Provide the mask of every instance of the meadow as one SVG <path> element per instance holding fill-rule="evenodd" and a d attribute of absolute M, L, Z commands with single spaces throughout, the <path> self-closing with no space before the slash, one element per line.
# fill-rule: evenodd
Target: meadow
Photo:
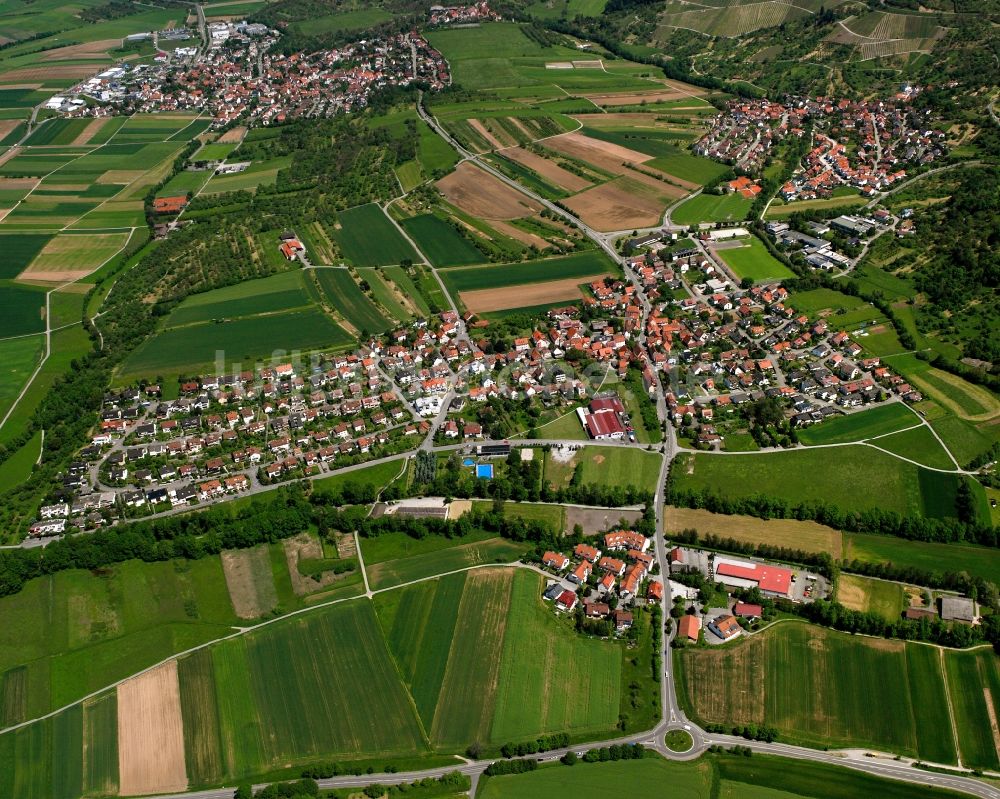
<path fill-rule="evenodd" d="M 271 186 L 275 184 L 279 171 L 291 165 L 291 157 L 287 156 L 253 163 L 242 172 L 225 175 L 214 175 L 202 191 L 207 194 L 214 194 L 245 190 L 254 191 L 258 186 L 265 185 Z"/>
<path fill-rule="evenodd" d="M 868 746 L 942 763 L 954 763 L 956 755 L 948 717 L 945 681 L 937 648 L 910 643 L 861 638 L 790 620 L 731 646 L 716 648 L 684 648 L 675 655 L 680 678 L 678 693 L 695 718 L 704 723 L 767 724 L 780 730 L 783 740 L 814 746 Z M 921 734 L 930 729 L 942 732 L 934 735 Z"/>
<path fill-rule="evenodd" d="M 343 211 L 338 214 L 339 226 L 332 231 L 345 258 L 355 265 L 364 267 L 393 265 L 407 259 L 413 261 L 417 260 L 417 256 L 410 245 L 377 204 L 373 203 Z"/>
<path fill-rule="evenodd" d="M 46 326 L 44 321 L 45 289 L 39 287 L 15 284 L 11 282 L 0 280 L 0 337 L 5 338 L 43 332 Z"/>
<path fill-rule="evenodd" d="M 400 266 L 391 266 L 383 268 L 383 274 L 392 281 L 421 315 L 426 317 L 430 315 L 429 305 L 409 273 Z"/>
<path fill-rule="evenodd" d="M 485 257 L 475 246 L 457 232 L 451 224 L 434 214 L 424 214 L 419 216 L 406 219 L 401 222 L 402 226 L 413 239 L 420 250 L 435 267 L 449 267 L 473 265 L 484 261 Z"/>
<path fill-rule="evenodd" d="M 786 267 L 771 255 L 763 243 L 754 236 L 744 241 L 745 246 L 732 249 L 720 249 L 715 252 L 735 274 L 739 278 L 750 278 L 757 282 L 771 281 L 791 278 L 795 275 Z"/>
<path fill-rule="evenodd" d="M 925 425 L 917 428 L 891 434 L 872 443 L 880 448 L 900 455 L 921 464 L 935 469 L 950 470 L 956 469 L 956 465 L 929 428 Z"/>
<path fill-rule="evenodd" d="M 920 418 L 901 403 L 887 403 L 847 415 L 834 417 L 819 424 L 806 427 L 798 431 L 799 440 L 805 445 L 814 445 L 860 441 L 896 432 L 920 423 Z"/>
<path fill-rule="evenodd" d="M 0 246 L 5 254 L 0 269 L 0 279 L 13 279 L 30 264 L 52 237 L 48 234 L 20 233 L 0 235 Z"/>
<path fill-rule="evenodd" d="M 359 268 L 358 273 L 361 279 L 369 284 L 373 299 L 379 303 L 396 322 L 407 322 L 411 320 L 414 314 L 410 312 L 408 305 L 410 298 L 404 293 L 400 296 L 395 292 L 394 282 L 385 275 L 380 268 Z"/>
<path fill-rule="evenodd" d="M 908 602 L 902 585 L 898 583 L 842 573 L 838 579 L 836 600 L 849 609 L 876 613 L 891 622 L 899 619 Z"/>
<path fill-rule="evenodd" d="M 44 352 L 44 338 L 40 335 L 0 340 L 0 401 L 0 418 L 5 414 L 22 389 L 25 383 L 34 371 Z"/>
<path fill-rule="evenodd" d="M 729 193 L 721 195 L 707 194 L 703 193 L 686 201 L 672 212 L 671 219 L 676 224 L 689 225 L 704 222 L 734 222 L 744 220 L 750 208 L 752 201 L 737 193 Z"/>
<path fill-rule="evenodd" d="M 833 448 L 796 450 L 763 454 L 722 456 L 684 455 L 673 463 L 672 478 L 680 489 L 709 490 L 728 497 L 750 496 L 760 494 L 783 499 L 788 503 L 821 502 L 851 509 L 883 508 L 902 514 L 941 518 L 953 516 L 958 482 L 957 476 L 929 471 L 873 449 L 859 445 Z M 877 475 L 877 479 L 864 479 L 864 475 Z"/>
<path fill-rule="evenodd" d="M 325 296 L 333 308 L 358 332 L 379 333 L 383 332 L 392 326 L 392 321 L 384 317 L 372 300 L 363 292 L 348 270 L 339 268 L 319 268 L 314 273 Z"/>

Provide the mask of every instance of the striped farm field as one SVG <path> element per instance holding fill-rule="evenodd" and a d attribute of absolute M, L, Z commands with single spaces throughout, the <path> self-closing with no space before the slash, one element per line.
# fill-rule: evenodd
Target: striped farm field
<path fill-rule="evenodd" d="M 678 651 L 679 694 L 696 719 L 703 723 L 767 724 L 778 728 L 784 740 L 814 746 L 867 746 L 942 763 L 955 763 L 956 755 L 948 717 L 946 687 L 942 664 L 937 648 L 899 641 L 859 638 L 793 620 L 724 648 L 686 648 Z M 940 731 L 928 736 L 927 730 Z"/>
<path fill-rule="evenodd" d="M 301 308 L 310 305 L 310 300 L 305 290 L 303 275 L 301 271 L 290 271 L 254 280 L 244 281 L 235 285 L 189 296 L 171 313 L 166 323 L 168 327 L 178 327 L 186 324 L 211 321 L 217 319 L 229 319 Z"/>
<path fill-rule="evenodd" d="M 564 278 L 580 278 L 582 283 L 588 277 L 617 271 L 607 257 L 595 250 L 571 255 L 522 263 L 456 268 L 441 271 L 440 275 L 451 291 L 458 292 L 547 282 Z"/>
<path fill-rule="evenodd" d="M 963 764 L 972 767 L 995 769 L 1000 765 L 1000 731 L 997 720 L 1000 715 L 1000 668 L 996 653 L 983 647 L 975 652 L 948 652 L 946 656 L 947 676 Z"/>
<path fill-rule="evenodd" d="M 355 332 L 381 333 L 392 326 L 393 322 L 382 315 L 378 308 L 361 289 L 348 270 L 339 268 L 323 268 L 315 270 L 316 277 L 327 299 L 335 310 L 353 327 Z"/>
<path fill-rule="evenodd" d="M 433 214 L 424 214 L 401 221 L 401 225 L 414 240 L 421 251 L 434 267 L 446 267 L 465 266 L 483 262 L 485 257 L 473 244 L 466 239 L 448 222 Z"/>
<path fill-rule="evenodd" d="M 57 235 L 47 243 L 27 268 L 20 275 L 21 279 L 60 283 L 76 280 L 89 274 L 110 259 L 124 247 L 131 234 L 127 232 L 117 233 L 74 234 L 66 233 Z"/>
<path fill-rule="evenodd" d="M 356 266 L 367 267 L 399 264 L 403 259 L 418 260 L 414 250 L 377 204 L 373 203 L 343 211 L 338 214 L 338 226 L 332 231 L 345 257 Z"/>

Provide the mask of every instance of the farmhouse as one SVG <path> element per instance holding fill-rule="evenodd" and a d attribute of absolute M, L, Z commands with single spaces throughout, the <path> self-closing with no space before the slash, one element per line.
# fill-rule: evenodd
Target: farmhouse
<path fill-rule="evenodd" d="M 714 581 L 735 588 L 758 588 L 767 596 L 790 598 L 792 573 L 790 569 L 729 558 L 715 556 L 714 561 Z"/>
<path fill-rule="evenodd" d="M 731 615 L 726 614 L 718 617 L 709 622 L 708 629 L 723 640 L 728 640 L 739 635 L 742 629 L 735 618 Z"/>
<path fill-rule="evenodd" d="M 685 615 L 681 617 L 678 626 L 678 635 L 683 638 L 693 641 L 698 641 L 701 625 L 700 619 L 694 615 Z"/>

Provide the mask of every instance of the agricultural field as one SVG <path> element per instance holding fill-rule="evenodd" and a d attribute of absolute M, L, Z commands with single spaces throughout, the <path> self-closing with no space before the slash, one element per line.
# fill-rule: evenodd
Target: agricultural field
<path fill-rule="evenodd" d="M 936 648 L 898 641 L 859 638 L 792 620 L 777 625 L 763 633 L 722 648 L 684 648 L 674 655 L 680 676 L 678 694 L 699 722 L 768 724 L 777 728 L 786 741 L 815 746 L 868 746 L 940 763 L 955 763 L 956 755 L 948 714 L 943 663 Z M 929 729 L 942 731 L 935 735 L 922 734 Z"/>
<path fill-rule="evenodd" d="M 262 161 L 253 163 L 242 172 L 226 175 L 214 175 L 203 189 L 204 194 L 217 194 L 243 190 L 254 191 L 259 186 L 273 186 L 277 179 L 278 172 L 291 165 L 291 156 Z"/>
<path fill-rule="evenodd" d="M 534 215 L 542 210 L 541 205 L 469 161 L 464 161 L 453 171 L 435 184 L 447 200 L 463 212 L 473 217 L 494 221 L 505 221 Z"/>
<path fill-rule="evenodd" d="M 287 359 L 289 352 L 341 347 L 352 342 L 348 333 L 317 308 L 303 310 L 278 312 L 215 323 L 195 324 L 163 329 L 132 352 L 121 367 L 121 376 L 146 376 L 190 370 L 215 365 L 220 357 L 227 365 L 241 363 L 247 366 L 259 359 L 279 358 Z"/>
<path fill-rule="evenodd" d="M 235 285 L 189 296 L 168 316 L 167 327 L 177 327 L 189 324 L 239 318 L 268 313 L 280 312 L 304 308 L 311 302 L 305 288 L 305 279 L 302 271 L 288 271 L 264 278 L 242 282 Z"/>
<path fill-rule="evenodd" d="M 761 2 L 752 2 L 728 4 L 722 7 L 708 7 L 695 10 L 666 11 L 659 18 L 660 28 L 690 30 L 711 36 L 739 37 L 761 29 L 778 26 L 786 22 L 806 16 L 810 13 L 807 9 L 774 0 L 761 0 Z"/>
<path fill-rule="evenodd" d="M 567 460 L 551 451 L 545 454 L 543 478 L 556 488 L 569 484 L 576 468 L 581 467 L 582 484 L 597 484 L 608 488 L 623 487 L 631 485 L 651 492 L 655 491 L 662 461 L 660 455 L 633 448 L 587 446 L 575 453 Z"/>
<path fill-rule="evenodd" d="M 525 551 L 525 545 L 489 534 L 474 532 L 463 538 L 443 538 L 433 536 L 418 540 L 401 533 L 384 534 L 375 539 L 362 539 L 362 552 L 370 585 L 374 591 L 466 568 L 494 563 L 510 563 L 518 559 Z"/>
<path fill-rule="evenodd" d="M 20 279 L 59 284 L 79 280 L 97 269 L 121 251 L 131 236 L 130 232 L 116 233 L 62 233 L 49 240 L 31 263 L 20 275 Z"/>
<path fill-rule="evenodd" d="M 373 203 L 338 213 L 338 221 L 332 232 L 338 243 L 345 258 L 356 266 L 368 267 L 394 265 L 408 259 L 412 261 L 418 260 L 414 250 L 378 205 Z"/>
<path fill-rule="evenodd" d="M 762 494 L 781 499 L 792 505 L 804 502 L 823 502 L 846 509 L 883 508 L 902 514 L 942 518 L 953 516 L 959 477 L 954 475 L 932 472 L 871 448 L 859 445 L 831 448 L 798 450 L 752 455 L 713 456 L 685 454 L 674 462 L 670 476 L 678 488 L 712 491 L 728 497 Z M 858 475 L 879 475 L 877 480 L 858 479 Z"/>
<path fill-rule="evenodd" d="M 435 267 L 444 267 L 467 266 L 483 262 L 486 258 L 475 246 L 459 233 L 451 223 L 434 214 L 423 214 L 402 221 L 401 225 L 415 242 L 417 246 Z"/>
<path fill-rule="evenodd" d="M 522 263 L 446 269 L 439 274 L 453 296 L 490 289 L 502 289 L 569 279 L 584 283 L 594 279 L 599 275 L 616 273 L 616 269 L 608 258 L 595 250 L 582 253 Z M 522 292 L 518 295 L 519 303 L 523 305 L 524 296 Z"/>
<path fill-rule="evenodd" d="M 949 652 L 945 656 L 947 677 L 958 734 L 958 739 L 963 763 L 971 767 L 995 769 L 1000 765 L 1000 732 L 997 728 L 996 720 L 1000 711 L 1000 671 L 995 653 L 984 647 L 975 651 Z"/>
<path fill-rule="evenodd" d="M 0 339 L 0 401 L 0 419 L 6 413 L 37 366 L 44 353 L 44 338 L 40 335 L 30 336 L 6 339 Z"/>
<path fill-rule="evenodd" d="M 716 248 L 716 254 L 734 273 L 739 279 L 750 278 L 757 282 L 764 282 L 791 278 L 795 275 L 786 267 L 771 255 L 764 244 L 754 236 L 747 240 L 741 240 L 744 246 L 733 248 Z"/>
<path fill-rule="evenodd" d="M 921 424 L 921 419 L 903 403 L 888 403 L 846 415 L 834 417 L 819 424 L 806 427 L 797 432 L 799 439 L 803 444 L 810 445 L 855 442 L 889 434 Z"/>
<path fill-rule="evenodd" d="M 363 331 L 370 333 L 381 333 L 393 325 L 392 321 L 386 318 L 364 292 L 347 269 L 337 268 L 319 268 L 313 272 L 326 298 L 330 304 L 346 321 L 355 335 Z"/>
<path fill-rule="evenodd" d="M 697 224 L 704 222 L 736 222 L 744 220 L 750 209 L 752 201 L 737 193 L 729 193 L 721 195 L 707 194 L 703 193 L 684 202 L 671 213 L 671 220 L 676 224 L 686 225 Z"/>
<path fill-rule="evenodd" d="M 876 440 L 873 445 L 931 468 L 946 470 L 952 470 L 958 467 L 928 426 L 921 426 L 916 428 L 892 434 Z"/>
<path fill-rule="evenodd" d="M 45 331 L 44 309 L 45 305 L 45 289 L 39 287 L 16 284 L 0 280 L 0 337 L 6 338 Z"/>
<path fill-rule="evenodd" d="M 1000 554 L 993 549 L 969 544 L 943 544 L 912 541 L 886 536 L 847 533 L 843 535 L 843 559 L 872 563 L 890 562 L 898 566 L 919 568 L 933 573 L 965 571 L 1000 585 Z"/>

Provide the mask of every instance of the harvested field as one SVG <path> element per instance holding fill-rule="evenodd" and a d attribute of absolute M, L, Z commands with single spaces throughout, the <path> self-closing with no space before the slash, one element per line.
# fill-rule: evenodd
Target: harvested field
<path fill-rule="evenodd" d="M 634 523 L 642 518 L 642 512 L 637 510 L 631 510 L 600 508 L 589 508 L 566 506 L 564 533 L 568 534 L 572 532 L 576 523 L 582 526 L 585 536 L 605 531 L 623 519 L 630 523 Z"/>
<path fill-rule="evenodd" d="M 649 92 L 613 93 L 587 94 L 583 96 L 600 106 L 611 106 L 638 105 L 644 101 L 648 103 L 671 101 L 686 98 L 689 94 L 675 90 L 668 89 Z"/>
<path fill-rule="evenodd" d="M 504 149 L 502 155 L 532 170 L 553 185 L 571 192 L 579 192 L 591 186 L 590 181 L 571 172 L 546 159 L 520 147 Z"/>
<path fill-rule="evenodd" d="M 545 146 L 575 158 L 585 161 L 614 174 L 625 174 L 631 171 L 622 163 L 639 164 L 651 160 L 652 156 L 616 144 L 595 139 L 579 133 L 574 132 L 546 139 Z"/>
<path fill-rule="evenodd" d="M 665 529 L 667 533 L 696 528 L 701 535 L 710 534 L 756 544 L 765 544 L 802 550 L 808 552 L 828 552 L 836 559 L 843 558 L 843 537 L 840 531 L 814 522 L 785 519 L 764 520 L 749 516 L 716 514 L 709 511 L 667 506 L 665 510 Z"/>
<path fill-rule="evenodd" d="M 108 120 L 104 118 L 98 118 L 91 121 L 77 136 L 70 144 L 77 146 L 88 144 L 92 138 L 96 135 L 99 130 L 104 127 Z"/>
<path fill-rule="evenodd" d="M 460 298 L 468 310 L 477 313 L 540 305 L 568 300 L 579 299 L 581 295 L 579 285 L 586 280 L 579 278 L 568 278 L 560 280 L 507 287 L 460 292 Z M 589 280 L 600 280 L 604 276 L 595 276 Z"/>
<path fill-rule="evenodd" d="M 7 120 L 0 120 L 0 139 L 5 138 L 21 123 L 21 120 L 15 119 L 9 119 Z"/>
<path fill-rule="evenodd" d="M 20 279 L 51 282 L 74 281 L 91 273 L 124 247 L 130 237 L 128 233 L 115 233 L 111 234 L 59 235 L 50 240 L 27 268 L 20 275 Z"/>
<path fill-rule="evenodd" d="M 490 220 L 501 219 L 512 219 L 537 213 L 542 210 L 541 206 L 481 169 L 466 161 L 460 164 L 455 171 L 438 181 L 436 185 L 449 201 L 470 215 Z"/>
<path fill-rule="evenodd" d="M 122 43 L 121 39 L 105 39 L 57 48 L 43 53 L 41 57 L 41 61 L 82 60 L 96 56 L 106 55 L 109 49 L 120 47 Z M 91 66 L 91 73 L 97 70 Z"/>
<path fill-rule="evenodd" d="M 82 78 L 91 76 L 98 70 L 93 63 L 89 64 L 78 64 L 49 65 L 42 67 L 27 67 L 6 72 L 4 78 L 11 81 L 19 81 L 44 80 L 64 78 Z"/>
<path fill-rule="evenodd" d="M 640 196 L 631 191 L 624 185 L 616 181 L 595 187 L 563 201 L 568 208 L 587 224 L 599 231 L 610 231 L 658 225 L 661 221 L 665 204 L 654 199 Z"/>
<path fill-rule="evenodd" d="M 98 177 L 96 181 L 99 184 L 115 184 L 126 185 L 133 182 L 146 174 L 146 170 L 108 170 Z"/>
<path fill-rule="evenodd" d="M 268 546 L 263 544 L 251 549 L 225 551 L 221 553 L 221 560 L 228 590 L 236 615 L 243 619 L 259 618 L 275 608 L 278 600 L 271 570 Z"/>
<path fill-rule="evenodd" d="M 119 737 L 119 788 L 122 795 L 141 795 L 164 792 L 183 791 L 187 786 L 182 716 L 176 660 L 165 664 L 119 685 L 117 689 L 117 714 Z"/>
<path fill-rule="evenodd" d="M 236 143 L 241 141 L 247 130 L 246 126 L 237 126 L 228 130 L 221 135 L 217 141 L 219 143 Z"/>

